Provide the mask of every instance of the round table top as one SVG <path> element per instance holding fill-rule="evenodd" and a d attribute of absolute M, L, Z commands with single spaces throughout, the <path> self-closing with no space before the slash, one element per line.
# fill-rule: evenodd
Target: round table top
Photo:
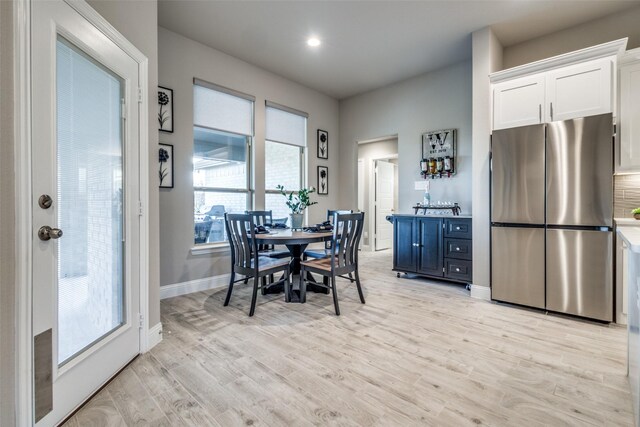
<path fill-rule="evenodd" d="M 311 233 L 313 232 L 296 231 L 280 229 L 278 230 L 273 230 L 268 234 L 256 234 L 255 237 L 261 244 L 273 244 L 288 245 L 305 244 L 330 240 L 333 236 L 333 232 Z"/>

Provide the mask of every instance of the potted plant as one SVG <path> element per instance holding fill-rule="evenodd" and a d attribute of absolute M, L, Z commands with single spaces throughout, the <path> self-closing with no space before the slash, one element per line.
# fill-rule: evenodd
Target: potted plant
<path fill-rule="evenodd" d="M 637 209 L 633 209 L 631 212 L 636 220 L 640 220 L 640 208 L 635 208 Z"/>
<path fill-rule="evenodd" d="M 304 218 L 304 210 L 308 207 L 318 203 L 311 201 L 309 195 L 315 192 L 315 188 L 313 187 L 300 189 L 300 190 L 296 192 L 292 191 L 288 193 L 282 185 L 278 185 L 277 188 L 284 197 L 285 197 L 287 205 L 291 211 L 291 229 L 302 229 L 302 226 Z"/>

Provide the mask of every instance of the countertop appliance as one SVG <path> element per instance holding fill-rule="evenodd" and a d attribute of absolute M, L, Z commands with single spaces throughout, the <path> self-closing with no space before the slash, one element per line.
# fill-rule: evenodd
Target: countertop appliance
<path fill-rule="evenodd" d="M 611 113 L 576 119 L 495 131 L 492 136 L 491 207 L 491 267 L 492 299 L 605 321 L 613 321 L 613 119 Z"/>

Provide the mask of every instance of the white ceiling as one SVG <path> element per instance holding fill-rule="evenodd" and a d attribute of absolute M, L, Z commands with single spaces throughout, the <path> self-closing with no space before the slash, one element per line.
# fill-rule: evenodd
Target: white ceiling
<path fill-rule="evenodd" d="M 159 25 L 255 65 L 339 99 L 351 96 L 470 58 L 471 54 L 471 32 L 491 25 L 502 43 L 507 46 L 639 5 L 638 1 L 591 1 L 489 0 L 406 1 L 228 1 L 160 0 L 159 5 Z M 312 35 L 319 37 L 323 44 L 314 50 L 306 45 L 306 39 Z"/>

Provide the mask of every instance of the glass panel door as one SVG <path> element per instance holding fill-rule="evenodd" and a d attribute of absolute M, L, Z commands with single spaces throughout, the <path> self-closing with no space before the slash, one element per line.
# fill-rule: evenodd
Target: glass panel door
<path fill-rule="evenodd" d="M 57 285 L 58 307 L 58 364 L 63 365 L 84 350 L 125 323 L 123 263 L 124 256 L 123 233 L 124 226 L 123 185 L 123 122 L 122 100 L 124 96 L 124 83 L 120 77 L 93 60 L 63 38 L 58 36 L 56 47 L 57 121 L 57 155 L 58 228 L 64 231 L 64 238 L 58 240 L 58 281 Z"/>

